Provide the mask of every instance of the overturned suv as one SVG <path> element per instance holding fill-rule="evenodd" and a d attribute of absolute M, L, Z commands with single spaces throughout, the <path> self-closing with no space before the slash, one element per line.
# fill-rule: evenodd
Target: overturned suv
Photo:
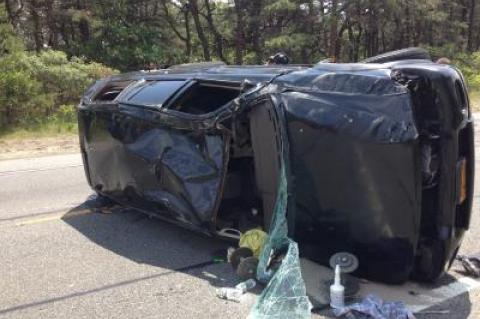
<path fill-rule="evenodd" d="M 87 91 L 78 108 L 81 150 L 88 182 L 97 193 L 119 203 L 208 235 L 234 237 L 240 232 L 259 226 L 268 232 L 274 209 L 281 165 L 286 169 L 288 193 L 287 219 L 289 236 L 298 242 L 302 256 L 324 264 L 336 252 L 349 252 L 359 259 L 358 275 L 385 282 L 400 283 L 410 278 L 431 281 L 439 277 L 454 259 L 470 220 L 472 206 L 474 161 L 473 126 L 465 84 L 460 72 L 452 66 L 433 63 L 425 53 L 410 56 L 401 51 L 353 64 L 320 63 L 312 66 L 229 66 L 214 64 L 183 65 L 157 71 L 123 74 L 99 81 Z"/>

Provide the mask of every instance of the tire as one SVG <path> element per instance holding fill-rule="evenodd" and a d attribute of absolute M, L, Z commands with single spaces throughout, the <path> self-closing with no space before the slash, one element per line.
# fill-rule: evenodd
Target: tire
<path fill-rule="evenodd" d="M 416 280 L 422 282 L 433 283 L 438 279 L 444 274 L 448 267 L 445 262 L 446 258 L 446 248 L 444 242 L 433 242 L 428 245 L 426 245 L 421 248 L 421 253 L 413 270 L 412 277 Z"/>
<path fill-rule="evenodd" d="M 383 63 L 404 60 L 418 59 L 423 60 L 430 60 L 431 62 L 431 57 L 429 53 L 425 49 L 414 47 L 409 48 L 393 51 L 388 52 L 368 58 L 359 62 L 364 63 Z"/>
<path fill-rule="evenodd" d="M 216 67 L 224 66 L 227 65 L 223 62 L 200 62 L 196 63 L 189 63 L 173 65 L 168 68 L 169 69 L 186 70 L 190 70 L 194 71 L 199 70 L 203 70 Z"/>

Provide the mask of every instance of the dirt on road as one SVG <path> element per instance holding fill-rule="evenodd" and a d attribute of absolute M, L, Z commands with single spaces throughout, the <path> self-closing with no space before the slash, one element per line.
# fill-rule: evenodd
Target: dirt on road
<path fill-rule="evenodd" d="M 79 153 L 79 144 L 78 135 L 70 135 L 53 137 L 23 138 L 12 138 L 4 139 L 0 138 L 0 160 L 22 158 L 38 157 L 39 156 L 66 153 Z"/>

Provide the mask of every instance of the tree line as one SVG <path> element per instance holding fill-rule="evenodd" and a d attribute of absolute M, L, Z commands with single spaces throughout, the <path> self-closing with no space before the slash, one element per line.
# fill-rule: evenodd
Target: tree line
<path fill-rule="evenodd" d="M 353 62 L 388 51 L 413 46 L 428 48 L 433 57 L 447 57 L 463 71 L 476 100 L 480 100 L 480 10 L 477 0 L 327 0 L 69 0 L 0 0 L 0 136 L 5 128 L 67 122 L 73 128 L 75 121 L 75 105 L 84 89 L 98 78 L 122 71 L 158 68 L 180 63 L 206 61 L 222 61 L 228 64 L 263 64 L 267 57 L 279 51 L 284 51 L 290 58 L 291 63 L 310 64 L 327 58 L 336 62 Z"/>
<path fill-rule="evenodd" d="M 422 46 L 430 48 L 440 55 L 454 55 L 458 53 L 478 51 L 480 46 L 480 11 L 476 0 L 331 0 L 325 1 L 311 0 L 104 0 L 3 0 L 9 22 L 24 41 L 27 48 L 39 52 L 47 48 L 64 51 L 71 56 L 79 56 L 106 64 L 121 70 L 128 70 L 186 62 L 219 60 L 229 64 L 259 64 L 276 51 L 283 50 L 290 56 L 293 63 L 313 63 L 324 58 L 330 58 L 336 61 L 350 62 L 391 50 L 412 46 Z"/>

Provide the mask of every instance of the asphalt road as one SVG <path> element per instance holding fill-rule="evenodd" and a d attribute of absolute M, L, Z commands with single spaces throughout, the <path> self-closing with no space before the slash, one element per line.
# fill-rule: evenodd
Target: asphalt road
<path fill-rule="evenodd" d="M 212 260 L 217 250 L 226 247 L 224 242 L 202 237 L 182 229 L 128 210 L 109 214 L 91 213 L 87 210 L 73 208 L 85 202 L 92 193 L 86 183 L 80 156 L 75 154 L 20 160 L 0 161 L 0 264 L 0 318 L 228 318 L 245 318 L 254 300 L 254 295 L 248 295 L 241 304 L 221 300 L 215 297 L 215 287 L 233 286 L 237 280 L 228 264 L 219 264 L 188 270 L 180 270 L 188 266 Z"/>
<path fill-rule="evenodd" d="M 0 220 L 23 217 L 30 215 L 67 210 L 83 202 L 91 192 L 86 182 L 80 154 L 70 154 L 66 155 L 34 158 L 0 161 L 0 181 L 2 186 L 0 190 Z"/>
<path fill-rule="evenodd" d="M 92 194 L 86 183 L 80 156 L 73 154 L 27 159 L 0 161 L 0 318 L 226 318 L 245 318 L 255 299 L 255 294 L 249 294 L 242 303 L 229 302 L 215 298 L 215 288 L 234 285 L 237 280 L 229 265 L 219 264 L 190 269 L 186 267 L 211 260 L 218 250 L 226 247 L 226 243 L 213 239 L 205 238 L 159 220 L 151 219 L 131 210 L 116 211 L 111 214 L 93 213 L 89 210 L 76 207 L 86 202 Z M 480 318 L 480 295 L 478 291 L 473 291 L 445 301 L 428 309 L 429 313 L 419 314 L 417 318 Z M 471 230 L 466 237 L 461 252 L 467 254 L 480 252 L 480 218 L 478 214 L 480 192 L 477 190 Z M 480 178 L 476 178 L 476 189 L 480 191 Z M 477 139 L 477 151 L 480 151 L 480 135 Z M 476 165 L 480 169 L 480 153 Z"/>

